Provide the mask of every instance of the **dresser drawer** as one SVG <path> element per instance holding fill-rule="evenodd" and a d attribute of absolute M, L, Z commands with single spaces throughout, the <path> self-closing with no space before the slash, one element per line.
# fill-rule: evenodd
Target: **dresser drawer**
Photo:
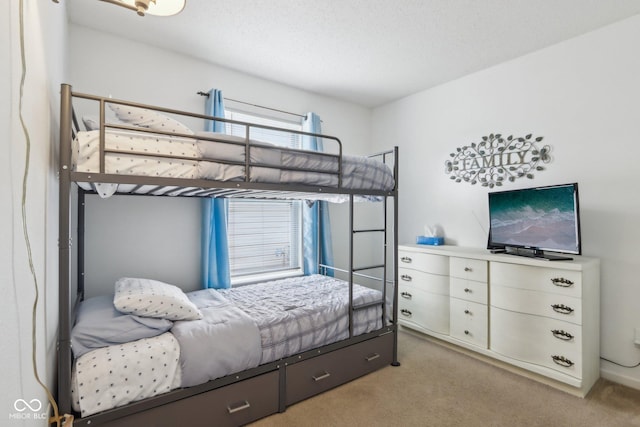
<path fill-rule="evenodd" d="M 431 293 L 415 287 L 401 284 L 399 287 L 398 313 L 400 324 L 412 328 L 419 329 L 421 328 L 443 334 L 449 334 L 449 295 L 444 295 Z"/>
<path fill-rule="evenodd" d="M 272 414 L 278 412 L 279 394 L 279 371 L 274 371 L 217 389 L 169 403 L 118 419 L 99 425 L 110 427 L 137 427 L 149 424 L 150 417 L 154 417 L 153 425 L 159 427 L 170 427 L 186 425 L 207 427 L 212 425 L 219 426 L 234 426 L 243 425 Z"/>
<path fill-rule="evenodd" d="M 488 348 L 488 311 L 486 305 L 471 302 L 454 298 L 450 298 L 450 334 L 452 337 L 483 348 Z"/>
<path fill-rule="evenodd" d="M 547 317 L 580 325 L 582 324 L 582 302 L 580 299 L 562 295 L 539 292 L 530 290 L 499 286 L 491 283 L 491 306 L 513 311 Z"/>
<path fill-rule="evenodd" d="M 487 261 L 474 259 L 451 257 L 450 260 L 450 276 L 462 279 L 477 281 L 482 282 L 487 282 L 488 273 Z"/>
<path fill-rule="evenodd" d="M 491 307 L 491 350 L 509 357 L 549 368 L 578 378 L 582 378 L 582 343 L 581 328 L 577 325 L 547 318 L 508 311 Z"/>
<path fill-rule="evenodd" d="M 486 282 L 480 282 L 456 278 L 452 277 L 450 280 L 450 296 L 461 299 L 484 304 L 488 304 L 488 286 Z"/>
<path fill-rule="evenodd" d="M 363 375 L 391 364 L 393 356 L 393 334 L 389 333 L 339 350 L 338 350 L 290 365 L 286 367 L 286 405 L 290 405 L 335 387 Z"/>
<path fill-rule="evenodd" d="M 398 255 L 399 259 L 399 268 L 408 268 L 434 274 L 447 276 L 449 273 L 449 260 L 447 256 L 438 255 L 415 252 L 399 249 Z"/>
<path fill-rule="evenodd" d="M 401 286 L 406 284 L 433 293 L 449 296 L 449 277 L 440 275 L 433 274 L 401 267 L 399 270 L 399 282 Z"/>
<path fill-rule="evenodd" d="M 582 295 L 582 276 L 581 272 L 561 269 L 529 266 L 497 262 L 490 262 L 490 271 L 491 283 L 499 285 L 552 293 L 580 298 Z"/>

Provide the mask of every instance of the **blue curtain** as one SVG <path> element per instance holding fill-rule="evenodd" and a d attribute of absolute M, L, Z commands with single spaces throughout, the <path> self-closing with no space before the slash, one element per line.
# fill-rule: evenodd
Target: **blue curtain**
<path fill-rule="evenodd" d="M 330 225 L 328 207 L 328 203 L 324 201 L 317 201 L 311 205 L 305 204 L 303 208 L 304 275 L 318 274 L 318 263 L 330 266 L 333 266 L 333 256 Z M 317 134 L 321 134 L 321 122 L 319 116 L 314 113 L 308 113 L 305 118 L 303 124 L 303 131 Z M 322 151 L 323 149 L 321 138 L 305 135 L 302 139 L 302 149 Z M 334 276 L 333 269 L 327 269 L 327 275 Z"/>
<path fill-rule="evenodd" d="M 227 288 L 231 287 L 227 233 L 227 203 L 225 199 L 215 198 L 203 198 L 202 219 L 202 282 L 204 288 Z M 207 97 L 205 107 L 205 115 L 224 118 L 224 105 L 222 91 L 213 88 Z M 216 121 L 206 121 L 204 130 L 218 132 L 224 132 L 224 122 Z"/>

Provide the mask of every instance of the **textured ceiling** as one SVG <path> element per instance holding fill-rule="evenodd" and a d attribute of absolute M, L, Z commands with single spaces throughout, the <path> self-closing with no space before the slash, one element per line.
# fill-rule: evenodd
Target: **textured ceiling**
<path fill-rule="evenodd" d="M 242 72 L 325 95 L 372 107 L 386 103 L 568 39 L 639 13 L 640 0 L 305 0 L 188 0 L 184 12 L 173 17 L 139 17 L 134 13 L 97 0 L 66 0 L 70 22 L 175 51 Z"/>

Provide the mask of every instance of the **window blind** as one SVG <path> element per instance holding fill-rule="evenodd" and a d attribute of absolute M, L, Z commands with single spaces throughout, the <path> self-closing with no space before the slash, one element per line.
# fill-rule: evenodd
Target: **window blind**
<path fill-rule="evenodd" d="M 301 201 L 229 199 L 228 226 L 228 239 L 230 262 L 230 271 L 232 283 L 236 284 L 245 281 L 282 277 L 302 273 L 302 224 Z M 299 135 L 268 129 L 252 128 L 249 138 L 291 148 L 301 148 Z M 267 118 L 228 109 L 224 115 L 229 119 L 294 130 L 301 130 L 301 124 Z M 244 137 L 246 133 L 245 126 L 226 123 L 226 134 Z"/>
<path fill-rule="evenodd" d="M 280 146 L 291 148 L 300 148 L 301 144 L 300 135 L 269 129 L 255 128 L 251 128 L 250 133 L 250 139 L 268 142 Z M 302 127 L 300 123 L 296 123 L 253 115 L 247 113 L 230 110 L 225 110 L 225 117 L 229 119 L 247 122 L 262 125 L 300 131 Z M 246 127 L 238 124 L 226 123 L 226 133 L 232 135 L 246 137 Z"/>
<path fill-rule="evenodd" d="M 231 276 L 252 275 L 262 273 L 272 273 L 276 271 L 296 270 L 300 268 L 301 231 L 300 226 L 301 221 L 299 202 L 295 201 L 241 200 L 231 200 L 229 206 L 228 227 Z"/>

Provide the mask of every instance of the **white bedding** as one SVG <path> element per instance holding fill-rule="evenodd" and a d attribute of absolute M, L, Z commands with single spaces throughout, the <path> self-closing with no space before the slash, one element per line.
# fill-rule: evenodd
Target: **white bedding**
<path fill-rule="evenodd" d="M 116 130 L 108 130 L 105 134 L 105 149 L 121 150 L 127 153 L 105 153 L 105 174 L 153 176 L 224 181 L 245 181 L 245 147 L 224 142 L 244 142 L 239 137 L 203 132 L 198 134 L 199 139 L 193 139 Z M 249 158 L 250 162 L 249 176 L 251 182 L 304 184 L 320 186 L 337 187 L 339 162 L 337 157 L 314 152 L 288 151 L 266 143 L 252 141 Z M 394 179 L 388 166 L 374 159 L 356 156 L 342 155 L 342 187 L 350 189 L 379 190 L 391 190 L 394 185 Z M 73 163 L 75 171 L 95 173 L 99 171 L 99 131 L 79 132 L 73 147 Z M 101 197 L 107 197 L 119 190 L 116 184 L 94 184 Z M 220 141 L 214 141 L 204 138 L 215 138 Z"/>
<path fill-rule="evenodd" d="M 176 321 L 171 331 L 155 337 L 89 351 L 75 361 L 72 379 L 72 400 L 74 409 L 85 416 L 166 392 L 179 387 L 188 387 L 348 338 L 348 308 L 349 300 L 348 283 L 326 276 L 315 275 L 274 281 L 222 290 L 207 289 L 188 293 L 188 297 L 202 312 L 203 320 Z M 378 305 L 354 312 L 354 336 L 382 328 L 382 308 Z M 354 284 L 353 300 L 355 305 L 382 300 L 381 292 Z"/>
<path fill-rule="evenodd" d="M 179 387 L 181 383 L 181 371 L 179 366 L 180 348 L 176 339 L 169 331 L 159 336 L 96 349 L 84 354 L 75 361 L 72 377 L 71 396 L 74 410 L 79 411 L 83 417 L 109 409 L 125 405 L 131 402 L 158 395 Z"/>

